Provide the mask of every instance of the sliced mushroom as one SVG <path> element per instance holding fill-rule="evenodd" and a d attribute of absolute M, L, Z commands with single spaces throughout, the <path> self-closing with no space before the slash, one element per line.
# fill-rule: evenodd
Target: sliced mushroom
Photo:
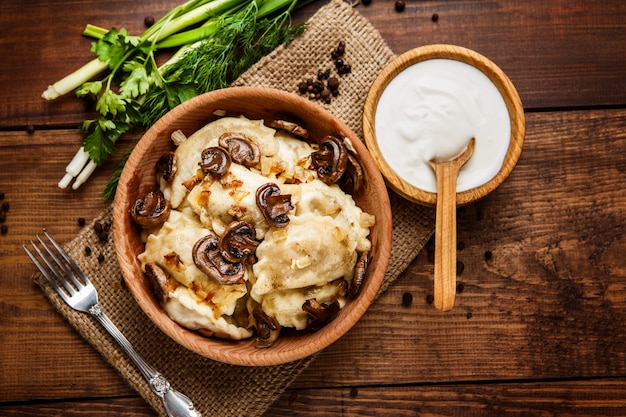
<path fill-rule="evenodd" d="M 310 315 L 307 325 L 307 329 L 313 330 L 317 330 L 319 329 L 334 319 L 337 315 L 340 309 L 339 302 L 335 299 L 333 299 L 320 303 L 314 298 L 306 300 L 302 307 L 302 309 Z"/>
<path fill-rule="evenodd" d="M 168 298 L 169 289 L 168 288 L 168 284 L 169 278 L 162 268 L 157 265 L 153 263 L 145 264 L 145 274 L 148 280 L 150 290 L 160 305 L 164 305 Z"/>
<path fill-rule="evenodd" d="M 324 138 L 320 145 L 319 149 L 311 154 L 312 163 L 311 167 L 317 171 L 319 179 L 328 184 L 336 183 L 343 175 L 346 170 L 348 156 L 348 152 L 342 140 L 330 135 Z"/>
<path fill-rule="evenodd" d="M 246 167 L 251 167 L 257 165 L 260 161 L 260 150 L 257 144 L 251 139 L 242 133 L 234 132 L 226 132 L 219 137 L 219 145 L 227 150 L 230 156 L 233 161 Z"/>
<path fill-rule="evenodd" d="M 245 257 L 254 254 L 259 243 L 255 238 L 255 230 L 247 221 L 234 221 L 227 226 L 222 237 L 219 242 L 219 248 L 222 256 L 229 262 L 242 262 Z"/>
<path fill-rule="evenodd" d="M 269 127 L 280 130 L 282 130 L 307 140 L 309 139 L 309 135 L 308 130 L 297 124 L 296 123 L 283 120 L 274 120 L 264 123 Z"/>
<path fill-rule="evenodd" d="M 163 194 L 160 190 L 155 190 L 147 193 L 143 198 L 137 199 L 131 210 L 131 216 L 136 223 L 146 228 L 155 226 L 164 223 L 169 216 L 170 210 L 170 204 L 168 200 L 166 200 Z"/>
<path fill-rule="evenodd" d="M 276 319 L 268 314 L 258 305 L 253 311 L 253 316 L 256 322 L 257 342 L 257 347 L 269 347 L 276 339 L 280 330 L 280 325 Z"/>
<path fill-rule="evenodd" d="M 231 162 L 231 158 L 226 149 L 219 147 L 210 147 L 203 150 L 201 154 L 201 161 L 199 165 L 203 173 L 217 177 L 221 177 L 227 173 L 230 167 Z"/>
<path fill-rule="evenodd" d="M 355 298 L 359 294 L 367 272 L 370 260 L 368 251 L 360 253 L 355 266 L 354 275 L 350 287 L 348 291 L 348 296 L 351 298 Z"/>
<path fill-rule="evenodd" d="M 162 177 L 165 181 L 170 182 L 172 181 L 177 171 L 177 166 L 175 153 L 171 151 L 162 155 L 156 163 L 155 167 L 157 175 Z"/>
<path fill-rule="evenodd" d="M 197 241 L 193 247 L 192 254 L 194 264 L 211 279 L 217 283 L 223 285 L 232 285 L 244 283 L 244 269 L 241 262 L 232 263 L 222 257 L 219 247 L 219 239 L 213 235 L 207 235 Z"/>
<path fill-rule="evenodd" d="M 264 217 L 268 224 L 272 227 L 280 228 L 285 227 L 289 224 L 289 218 L 287 213 L 293 209 L 291 202 L 291 194 L 282 194 L 280 189 L 275 183 L 266 183 L 258 188 L 256 192 L 256 202 Z"/>
<path fill-rule="evenodd" d="M 360 189 L 362 185 L 364 180 L 364 176 L 362 167 L 356 157 L 350 153 L 348 153 L 348 158 L 346 167 L 346 171 L 341 179 L 341 188 L 345 191 L 352 194 Z"/>

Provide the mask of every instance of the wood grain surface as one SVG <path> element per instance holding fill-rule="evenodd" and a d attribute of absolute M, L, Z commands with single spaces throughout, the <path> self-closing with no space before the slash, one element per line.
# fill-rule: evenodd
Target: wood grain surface
<path fill-rule="evenodd" d="M 354 329 L 320 355 L 268 411 L 267 416 L 305 415 L 438 416 L 626 416 L 626 223 L 624 212 L 626 205 L 626 53 L 626 3 L 607 0 L 540 1 L 408 1 L 402 14 L 395 11 L 393 1 L 373 0 L 370 5 L 355 6 L 375 26 L 396 54 L 430 43 L 460 44 L 487 56 L 503 69 L 517 88 L 526 111 L 526 142 L 519 162 L 505 183 L 483 200 L 458 209 L 457 291 L 455 308 L 445 314 L 432 306 L 433 244 L 422 251 L 398 280 L 381 296 Z M 169 0 L 146 2 L 71 0 L 57 2 L 0 0 L 0 192 L 10 205 L 5 222 L 9 232 L 0 236 L 0 416 L 155 416 L 154 411 L 123 382 L 116 372 L 60 318 L 29 278 L 35 270 L 20 247 L 45 226 L 62 242 L 70 241 L 80 229 L 77 218 L 91 219 L 105 207 L 100 194 L 122 153 L 134 138 L 123 139 L 117 155 L 77 192 L 59 190 L 56 185 L 65 166 L 82 140 L 75 125 L 94 110 L 70 97 L 49 104 L 39 97 L 48 84 L 89 59 L 89 41 L 79 35 L 86 23 L 141 30 L 145 15 L 160 15 L 177 3 Z M 325 3 L 319 0 L 297 14 L 302 21 Z"/>

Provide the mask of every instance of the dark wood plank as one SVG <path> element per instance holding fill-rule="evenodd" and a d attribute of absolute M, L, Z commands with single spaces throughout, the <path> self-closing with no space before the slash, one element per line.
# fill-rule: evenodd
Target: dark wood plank
<path fill-rule="evenodd" d="M 626 90 L 623 75 L 626 71 L 626 54 L 618 53 L 626 43 L 626 34 L 623 23 L 626 19 L 626 3 L 608 0 L 598 1 L 566 1 L 520 3 L 514 0 L 488 1 L 409 1 L 403 13 L 393 12 L 393 1 L 373 0 L 370 6 L 357 5 L 357 9 L 378 29 L 393 51 L 399 54 L 417 46 L 434 43 L 452 43 L 472 48 L 490 58 L 508 74 L 518 89 L 526 109 L 625 105 Z M 93 112 L 89 104 L 69 96 L 53 102 L 47 102 L 39 97 L 47 86 L 91 59 L 89 48 L 90 41 L 80 35 L 85 25 L 91 23 L 106 27 L 125 27 L 132 33 L 141 33 L 146 15 L 159 16 L 180 2 L 169 0 L 130 3 L 123 1 L 67 1 L 51 4 L 37 0 L 23 2 L 0 2 L 0 24 L 6 35 L 0 41 L 0 87 L 4 97 L 0 102 L 0 128 L 23 128 L 28 125 L 43 126 L 74 125 Z M 296 14 L 296 21 L 307 18 L 327 0 L 318 1 Z M 430 20 L 434 12 L 440 16 L 437 22 Z"/>
<path fill-rule="evenodd" d="M 615 380 L 555 382 L 516 382 L 509 384 L 491 383 L 487 384 L 378 387 L 347 387 L 343 389 L 287 390 L 267 412 L 266 416 L 336 416 L 340 415 L 357 416 L 416 416 L 423 417 L 446 416 L 450 417 L 493 416 L 521 417 L 526 416 L 571 416 L 584 417 L 607 416 L 626 416 L 626 409 L 623 398 L 626 382 L 623 378 Z"/>
<path fill-rule="evenodd" d="M 626 387 L 626 380 L 622 379 L 608 380 L 535 382 L 516 382 L 509 384 L 470 384 L 411 386 L 365 386 L 308 390 L 288 390 L 266 411 L 265 416 L 337 416 L 341 415 L 356 416 L 415 416 L 424 417 L 447 416 L 451 417 L 508 416 L 518 417 L 555 415 L 585 417 L 608 416 L 626 416 L 623 394 Z M 65 417 L 109 417 L 113 415 L 122 415 L 126 417 L 153 417 L 157 414 L 139 397 L 91 399 L 79 401 L 38 402 L 0 405 L 0 414 L 4 417 L 48 417 L 56 414 Z"/>

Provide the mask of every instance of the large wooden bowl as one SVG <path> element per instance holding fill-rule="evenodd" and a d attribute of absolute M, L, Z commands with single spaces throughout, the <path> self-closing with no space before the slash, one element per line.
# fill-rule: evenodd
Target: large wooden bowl
<path fill-rule="evenodd" d="M 375 119 L 377 107 L 382 93 L 390 82 L 401 72 L 410 66 L 431 59 L 449 59 L 459 61 L 470 65 L 478 69 L 490 79 L 502 95 L 510 117 L 510 143 L 501 168 L 491 180 L 479 186 L 457 193 L 456 205 L 464 205 L 482 198 L 498 187 L 509 176 L 516 164 L 521 154 L 525 136 L 525 119 L 523 107 L 517 91 L 512 83 L 503 71 L 485 56 L 466 48 L 454 45 L 435 44 L 415 48 L 399 56 L 381 71 L 370 88 L 364 107 L 363 122 L 363 133 L 368 148 L 388 183 L 390 187 L 408 200 L 428 206 L 436 205 L 437 193 L 426 191 L 411 184 L 398 175 L 393 168 L 393 161 L 386 161 L 380 149 L 376 136 Z"/>
<path fill-rule="evenodd" d="M 370 306 L 381 286 L 390 254 L 392 225 L 390 205 L 385 183 L 376 165 L 361 140 L 342 122 L 317 104 L 297 95 L 273 89 L 246 87 L 235 87 L 210 92 L 182 104 L 167 114 L 145 133 L 131 154 L 122 173 L 114 202 L 113 217 L 114 242 L 122 273 L 129 289 L 143 311 L 163 332 L 180 344 L 201 355 L 215 360 L 237 365 L 256 366 L 276 365 L 304 358 L 328 346 L 348 331 L 360 318 Z M 329 134 L 342 135 L 352 141 L 365 175 L 364 186 L 353 196 L 357 204 L 365 211 L 375 215 L 376 223 L 371 229 L 372 255 L 369 273 L 357 298 L 349 301 L 332 322 L 316 332 L 284 332 L 270 348 L 256 348 L 254 340 L 233 341 L 203 336 L 172 321 L 152 295 L 137 258 L 144 248 L 139 229 L 130 217 L 130 209 L 135 200 L 147 190 L 155 186 L 154 165 L 158 158 L 171 147 L 170 133 L 180 128 L 187 136 L 218 117 L 215 112 L 225 112 L 229 115 L 243 115 L 251 119 L 280 119 L 293 121 L 305 127 L 317 138 Z"/>

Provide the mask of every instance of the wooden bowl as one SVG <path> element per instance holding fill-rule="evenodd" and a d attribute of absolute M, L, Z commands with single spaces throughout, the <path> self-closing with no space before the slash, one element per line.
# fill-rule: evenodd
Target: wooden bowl
<path fill-rule="evenodd" d="M 328 346 L 348 331 L 360 318 L 370 306 L 381 286 L 390 254 L 392 225 L 389 198 L 384 180 L 364 144 L 346 125 L 316 103 L 294 94 L 272 89 L 249 87 L 235 87 L 210 92 L 185 102 L 168 113 L 146 132 L 130 155 L 120 179 L 113 207 L 113 235 L 120 268 L 129 289 L 143 311 L 163 332 L 180 344 L 201 355 L 219 361 L 236 365 L 259 366 L 282 364 L 306 357 Z M 256 348 L 254 340 L 234 341 L 203 336 L 172 321 L 152 295 L 137 258 L 144 248 L 139 229 L 130 217 L 130 209 L 136 199 L 155 186 L 154 165 L 160 155 L 171 148 L 171 132 L 180 129 L 188 136 L 217 117 L 215 113 L 220 111 L 236 116 L 243 115 L 251 119 L 279 119 L 293 121 L 308 129 L 314 137 L 322 137 L 328 134 L 342 135 L 351 141 L 364 171 L 364 185 L 353 197 L 359 207 L 375 216 L 376 224 L 372 227 L 370 236 L 372 244 L 370 270 L 357 298 L 349 301 L 334 320 L 316 332 L 284 332 L 270 348 Z"/>
<path fill-rule="evenodd" d="M 382 93 L 392 80 L 401 72 L 411 66 L 427 60 L 436 59 L 448 59 L 463 62 L 478 69 L 492 81 L 504 100 L 509 114 L 510 122 L 510 142 L 501 167 L 495 176 L 481 185 L 457 193 L 457 205 L 463 205 L 478 200 L 496 189 L 510 174 L 517 162 L 521 154 L 525 135 L 525 119 L 523 107 L 519 96 L 514 86 L 501 69 L 488 59 L 474 51 L 459 46 L 440 44 L 435 44 L 416 48 L 399 56 L 383 69 L 371 86 L 364 105 L 363 124 L 364 138 L 368 148 L 384 176 L 389 186 L 402 196 L 411 201 L 428 206 L 436 205 L 437 193 L 414 186 L 398 175 L 394 169 L 394 161 L 387 161 L 381 151 L 376 135 L 376 112 Z"/>

